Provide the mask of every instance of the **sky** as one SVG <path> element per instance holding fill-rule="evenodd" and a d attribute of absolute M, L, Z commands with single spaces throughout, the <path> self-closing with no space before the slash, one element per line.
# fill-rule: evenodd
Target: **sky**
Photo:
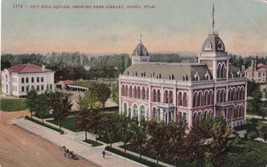
<path fill-rule="evenodd" d="M 215 29 L 224 43 L 227 51 L 232 53 L 255 52 L 259 53 L 263 52 L 267 52 L 267 0 L 2 0 L 1 25 L 1 48 L 3 53 L 61 52 L 104 53 L 131 53 L 137 45 L 141 39 L 143 43 L 147 48 L 149 52 L 176 52 L 180 51 L 199 52 L 203 43 L 212 29 L 212 6 L 215 5 Z M 106 8 L 111 5 L 124 5 L 123 9 L 116 9 Z M 84 5 L 89 6 L 92 8 L 80 9 L 73 8 L 74 5 Z M 70 9 L 62 8 L 56 9 L 57 4 L 59 6 L 69 5 Z M 140 6 L 142 8 L 129 8 L 134 5 Z M 144 5 L 149 5 L 154 8 L 144 8 Z M 42 5 L 53 8 L 41 8 Z M 96 8 L 96 6 L 101 6 L 105 8 Z"/>

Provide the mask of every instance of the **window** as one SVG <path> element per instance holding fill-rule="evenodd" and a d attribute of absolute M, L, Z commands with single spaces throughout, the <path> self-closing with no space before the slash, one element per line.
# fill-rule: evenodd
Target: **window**
<path fill-rule="evenodd" d="M 34 83 L 34 77 L 32 77 L 31 80 L 32 83 Z"/>
<path fill-rule="evenodd" d="M 42 84 L 41 86 L 41 90 L 44 90 L 44 86 Z"/>
<path fill-rule="evenodd" d="M 182 93 L 180 91 L 178 95 L 179 102 L 179 106 L 182 106 Z"/>
<path fill-rule="evenodd" d="M 37 91 L 41 90 L 40 89 L 39 85 L 37 85 Z"/>
<path fill-rule="evenodd" d="M 50 84 L 50 90 L 54 89 L 53 88 L 52 84 Z"/>
<path fill-rule="evenodd" d="M 29 83 L 29 78 L 27 76 L 26 81 L 26 83 Z"/>
<path fill-rule="evenodd" d="M 169 80 L 174 80 L 174 74 L 169 74 Z"/>
<path fill-rule="evenodd" d="M 29 86 L 26 86 L 26 91 L 29 92 Z"/>
<path fill-rule="evenodd" d="M 37 77 L 37 82 L 39 82 L 39 77 Z"/>
<path fill-rule="evenodd" d="M 197 72 L 194 76 L 194 80 L 197 81 L 201 80 L 200 79 L 199 75 L 198 74 Z"/>
<path fill-rule="evenodd" d="M 22 86 L 21 89 L 22 92 L 26 91 L 24 90 L 24 86 Z"/>
<path fill-rule="evenodd" d="M 183 95 L 183 106 L 186 107 L 187 105 L 187 93 L 184 92 Z"/>
<path fill-rule="evenodd" d="M 34 86 L 31 86 L 31 90 L 34 90 Z"/>
<path fill-rule="evenodd" d="M 158 102 L 162 101 L 160 99 L 161 95 L 160 90 L 157 90 L 157 102 Z"/>
<path fill-rule="evenodd" d="M 151 78 L 154 78 L 154 72 L 151 72 L 150 75 Z"/>
<path fill-rule="evenodd" d="M 21 78 L 21 83 L 24 83 L 24 78 Z"/>
<path fill-rule="evenodd" d="M 157 75 L 157 79 L 161 79 L 161 74 L 159 72 Z"/>
<path fill-rule="evenodd" d="M 183 81 L 188 81 L 188 75 L 183 75 Z"/>
<path fill-rule="evenodd" d="M 44 78 L 42 76 L 41 78 L 41 82 L 44 82 Z"/>

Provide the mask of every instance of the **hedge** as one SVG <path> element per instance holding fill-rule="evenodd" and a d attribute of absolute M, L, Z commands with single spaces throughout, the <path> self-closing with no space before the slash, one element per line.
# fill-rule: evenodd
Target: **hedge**
<path fill-rule="evenodd" d="M 106 150 L 116 154 L 132 160 L 137 162 L 148 166 L 159 167 L 164 167 L 163 165 L 157 164 L 153 162 L 147 160 L 136 156 L 128 153 L 126 153 L 122 151 L 109 146 L 108 147 L 107 145 Z"/>
<path fill-rule="evenodd" d="M 32 118 L 28 116 L 24 116 L 26 117 L 24 118 L 33 122 L 43 126 L 49 128 L 58 132 L 60 132 L 60 134 L 64 134 L 64 131 L 59 129 L 60 128 L 57 128 L 53 126 L 47 124 L 36 119 Z"/>
<path fill-rule="evenodd" d="M 92 147 L 102 146 L 103 144 L 90 139 L 86 139 L 88 140 L 83 140 L 83 142 L 85 142 L 89 144 L 91 144 Z"/>

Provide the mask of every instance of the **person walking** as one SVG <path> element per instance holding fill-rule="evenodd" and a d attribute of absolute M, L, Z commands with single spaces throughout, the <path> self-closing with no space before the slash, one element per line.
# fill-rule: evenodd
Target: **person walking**
<path fill-rule="evenodd" d="M 106 155 L 105 148 L 102 152 L 103 158 L 105 158 L 105 153 Z"/>

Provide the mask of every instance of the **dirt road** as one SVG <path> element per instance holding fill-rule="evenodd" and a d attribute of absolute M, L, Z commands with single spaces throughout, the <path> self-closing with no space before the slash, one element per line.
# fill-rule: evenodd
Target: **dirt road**
<path fill-rule="evenodd" d="M 11 120 L 17 118 L 22 117 L 29 113 L 25 111 L 15 112 L 4 112 L 0 111 L 0 166 L 3 167 L 64 167 L 94 167 L 98 166 L 94 164 L 82 159 L 78 160 L 79 161 L 66 158 L 63 155 L 63 151 L 58 147 L 41 138 L 30 133 L 11 124 Z"/>

